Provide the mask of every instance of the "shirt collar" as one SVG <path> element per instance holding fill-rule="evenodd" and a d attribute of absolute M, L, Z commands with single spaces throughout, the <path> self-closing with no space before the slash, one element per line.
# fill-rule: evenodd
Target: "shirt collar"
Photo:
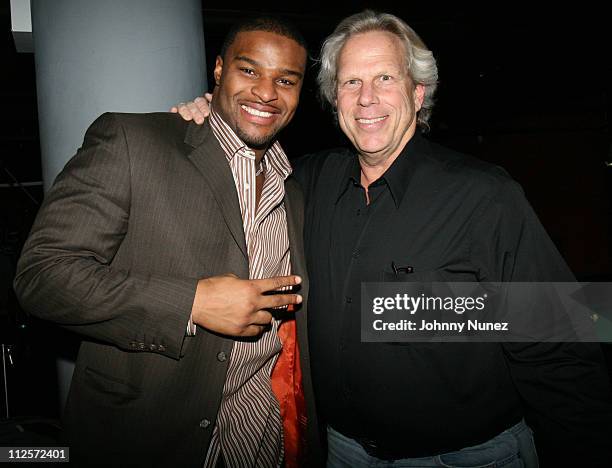
<path fill-rule="evenodd" d="M 360 186 L 360 180 L 361 172 L 359 163 L 356 153 L 349 161 L 345 168 L 345 172 L 339 181 L 339 189 L 335 201 L 336 205 L 351 184 L 356 186 Z"/>
<path fill-rule="evenodd" d="M 392 164 L 382 176 L 370 185 L 386 183 L 390 191 L 397 209 L 400 206 L 412 177 L 418 165 L 418 163 L 423 157 L 426 151 L 426 140 L 421 135 L 418 128 L 414 135 L 404 147 L 399 155 Z M 336 199 L 336 204 L 346 191 L 350 184 L 360 185 L 361 171 L 357 154 L 355 152 L 355 157 L 351 158 L 341 181 Z"/>
<path fill-rule="evenodd" d="M 249 147 L 238 137 L 234 131 L 221 117 L 211 104 L 210 122 L 211 130 L 219 142 L 228 160 L 231 161 L 236 154 L 242 150 L 247 150 L 252 152 L 253 150 Z M 285 180 L 292 172 L 292 167 L 287 157 L 278 140 L 275 140 L 265 153 L 263 158 L 262 163 L 268 165 L 280 176 Z"/>

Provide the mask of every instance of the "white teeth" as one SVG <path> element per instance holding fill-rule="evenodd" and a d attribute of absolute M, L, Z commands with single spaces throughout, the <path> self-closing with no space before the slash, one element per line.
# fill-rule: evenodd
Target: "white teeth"
<path fill-rule="evenodd" d="M 370 124 L 375 123 L 381 121 L 387 117 L 384 116 L 382 117 L 371 119 L 367 119 L 361 118 L 363 119 L 358 119 L 357 118 L 358 122 L 365 124 Z"/>
<path fill-rule="evenodd" d="M 257 110 L 252 108 L 245 105 L 241 105 L 242 110 L 243 109 L 250 114 L 253 115 L 260 117 L 265 117 L 265 118 L 273 116 L 272 115 L 272 113 Z"/>

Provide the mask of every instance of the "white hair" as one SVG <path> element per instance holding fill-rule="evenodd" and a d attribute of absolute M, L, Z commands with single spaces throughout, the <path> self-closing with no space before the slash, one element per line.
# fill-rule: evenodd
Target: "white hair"
<path fill-rule="evenodd" d="M 320 68 L 317 78 L 320 89 L 320 96 L 334 108 L 337 96 L 337 63 L 340 52 L 351 36 L 362 33 L 374 31 L 382 31 L 391 33 L 398 37 L 406 52 L 405 59 L 408 74 L 414 83 L 423 85 L 425 90 L 423 104 L 417 115 L 417 122 L 424 130 L 429 128 L 428 123 L 434 103 L 434 95 L 438 80 L 438 72 L 435 58 L 415 31 L 399 18 L 393 15 L 385 13 L 377 13 L 371 10 L 366 10 L 344 19 L 324 42 L 322 47 L 320 61 Z"/>

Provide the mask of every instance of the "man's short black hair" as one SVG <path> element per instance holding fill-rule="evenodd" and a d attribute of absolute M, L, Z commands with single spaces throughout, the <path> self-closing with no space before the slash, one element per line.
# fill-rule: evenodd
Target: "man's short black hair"
<path fill-rule="evenodd" d="M 243 32 L 257 31 L 270 32 L 286 37 L 295 41 L 307 51 L 307 44 L 303 36 L 294 24 L 285 18 L 277 16 L 260 16 L 253 18 L 245 19 L 235 24 L 227 34 L 221 47 L 220 56 L 224 59 L 227 51 L 233 43 L 238 33 Z"/>

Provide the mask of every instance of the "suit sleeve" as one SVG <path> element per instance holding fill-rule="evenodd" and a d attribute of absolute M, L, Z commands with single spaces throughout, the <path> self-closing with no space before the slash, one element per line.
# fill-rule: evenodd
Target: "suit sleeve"
<path fill-rule="evenodd" d="M 113 266 L 113 259 L 120 248 L 129 226 L 131 175 L 129 152 L 124 132 L 115 115 L 105 114 L 94 122 L 88 130 L 82 147 L 61 172 L 44 201 L 18 263 L 14 286 L 21 305 L 33 315 L 51 321 L 80 334 L 132 351 L 156 352 L 179 359 L 198 279 L 139 274 Z"/>
<path fill-rule="evenodd" d="M 608 437 L 612 428 L 612 399 L 609 382 L 599 343 L 503 343 L 504 350 L 513 380 L 523 401 L 527 421 L 534 430 L 538 450 L 544 466 L 609 466 L 612 455 Z M 574 282 L 575 278 L 559 253 L 524 196 L 519 185 L 508 179 L 492 198 L 484 204 L 475 224 L 472 235 L 472 257 L 476 263 L 481 281 L 528 282 Z"/>

